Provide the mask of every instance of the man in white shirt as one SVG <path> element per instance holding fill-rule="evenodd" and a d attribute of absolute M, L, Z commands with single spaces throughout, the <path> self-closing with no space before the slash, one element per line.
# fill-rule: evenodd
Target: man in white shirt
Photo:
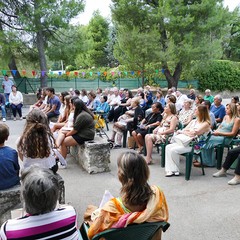
<path fill-rule="evenodd" d="M 177 100 L 175 106 L 176 104 L 176 109 L 178 113 L 182 108 L 185 101 L 185 100 L 189 100 L 188 99 L 187 95 L 183 94 L 179 91 L 177 89 L 176 94 L 176 98 Z"/>
<path fill-rule="evenodd" d="M 121 98 L 119 94 L 118 88 L 114 87 L 116 88 L 113 88 L 113 96 L 109 104 L 111 109 L 110 109 L 108 117 L 108 120 L 111 122 L 113 120 L 114 116 L 114 110 L 118 108 L 118 107 L 121 102 Z"/>

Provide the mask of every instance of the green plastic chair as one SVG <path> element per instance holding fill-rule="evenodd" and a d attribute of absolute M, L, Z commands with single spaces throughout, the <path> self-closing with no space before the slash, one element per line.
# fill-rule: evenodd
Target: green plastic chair
<path fill-rule="evenodd" d="M 223 143 L 218 145 L 215 147 L 216 149 L 217 166 L 217 170 L 218 169 L 220 170 L 222 166 L 222 161 L 224 150 L 225 147 L 229 149 L 231 146 L 232 142 L 234 138 L 232 137 L 224 137 L 224 139 Z"/>
<path fill-rule="evenodd" d="M 196 152 L 195 150 L 195 146 L 200 142 L 196 141 L 194 141 L 189 145 L 192 146 L 191 152 L 189 152 L 181 154 L 183 156 L 185 156 L 186 160 L 185 180 L 187 180 L 187 182 L 190 178 L 192 166 L 193 156 L 196 155 L 200 157 L 201 168 L 202 170 L 202 175 L 206 175 L 205 174 L 203 162 L 201 149 L 203 148 L 201 146 Z M 211 133 L 209 133 L 204 141 L 204 144 L 207 144 L 211 136 Z"/>
<path fill-rule="evenodd" d="M 153 222 L 151 223 L 146 223 L 129 225 L 128 227 L 124 228 L 115 228 L 107 230 L 98 234 L 93 237 L 93 240 L 99 240 L 102 238 L 106 240 L 151 240 L 156 232 L 161 228 L 164 233 L 168 228 L 169 228 L 170 224 L 166 222 Z"/>

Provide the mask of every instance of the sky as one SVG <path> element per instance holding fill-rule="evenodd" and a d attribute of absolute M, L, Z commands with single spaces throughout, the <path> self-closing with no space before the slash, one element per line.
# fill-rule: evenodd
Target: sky
<path fill-rule="evenodd" d="M 86 0 L 86 3 L 84 12 L 78 16 L 78 17 L 73 20 L 74 25 L 83 24 L 83 25 L 87 25 L 92 16 L 93 12 L 99 9 L 100 13 L 103 17 L 111 19 L 110 18 L 110 9 L 109 7 L 111 3 L 111 0 Z M 240 0 L 224 0 L 224 6 L 228 6 L 230 11 L 234 10 L 234 8 L 238 5 L 240 5 Z"/>

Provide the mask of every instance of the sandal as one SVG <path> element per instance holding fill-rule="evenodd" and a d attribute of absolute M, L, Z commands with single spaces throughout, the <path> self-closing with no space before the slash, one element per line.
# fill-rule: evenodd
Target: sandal
<path fill-rule="evenodd" d="M 139 154 L 143 154 L 143 147 L 139 148 L 140 149 L 136 152 Z"/>
<path fill-rule="evenodd" d="M 147 165 L 151 165 L 152 163 L 152 159 L 149 160 L 151 161 L 148 161 L 146 160 Z"/>

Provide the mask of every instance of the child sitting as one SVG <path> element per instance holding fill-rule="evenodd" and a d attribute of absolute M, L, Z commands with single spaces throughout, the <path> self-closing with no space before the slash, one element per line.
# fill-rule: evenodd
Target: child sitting
<path fill-rule="evenodd" d="M 0 190 L 2 190 L 10 188 L 16 185 L 20 184 L 19 173 L 19 169 L 20 169 L 18 161 L 18 156 L 17 151 L 9 147 L 4 144 L 7 139 L 8 139 L 9 133 L 9 129 L 7 125 L 5 124 L 0 124 Z"/>

